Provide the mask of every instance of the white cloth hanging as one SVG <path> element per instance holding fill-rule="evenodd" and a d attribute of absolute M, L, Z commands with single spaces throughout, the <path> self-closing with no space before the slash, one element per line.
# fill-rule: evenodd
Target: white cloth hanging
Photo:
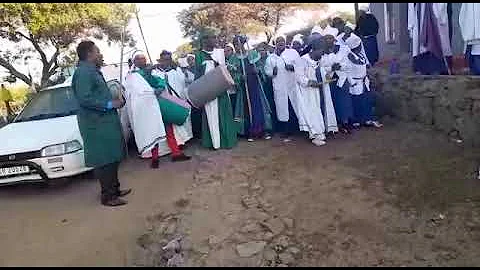
<path fill-rule="evenodd" d="M 466 44 L 473 44 L 477 45 L 480 44 L 480 3 L 462 3 L 459 15 L 459 21 L 460 29 L 462 37 Z M 473 46 L 477 48 L 480 46 Z"/>

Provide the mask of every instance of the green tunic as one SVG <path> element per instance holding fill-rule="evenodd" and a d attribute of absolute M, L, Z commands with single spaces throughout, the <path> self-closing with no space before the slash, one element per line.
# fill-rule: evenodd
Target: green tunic
<path fill-rule="evenodd" d="M 139 73 L 148 83 L 155 91 L 163 91 L 166 87 L 166 81 L 160 77 L 152 75 L 151 72 L 152 71 L 148 72 L 144 69 L 139 69 L 135 71 L 135 72 Z"/>
<path fill-rule="evenodd" d="M 218 105 L 219 126 L 220 136 L 220 148 L 224 148 L 228 149 L 236 146 L 238 139 L 237 140 L 238 125 L 234 122 L 231 102 L 227 92 L 217 97 Z M 212 60 L 211 56 L 207 53 L 203 51 L 200 51 L 195 53 L 195 77 L 196 79 L 204 75 L 206 66 L 204 63 L 205 60 Z M 205 111 L 202 111 L 202 145 L 206 148 L 213 148 L 213 145 Z"/>
<path fill-rule="evenodd" d="M 243 72 L 247 68 L 243 66 L 245 62 L 241 58 L 237 53 L 228 58 L 228 66 L 230 66 L 229 70 L 235 83 L 237 92 L 234 116 L 235 121 L 239 124 L 239 129 L 238 131 L 240 135 L 247 135 L 246 124 L 249 120 L 251 112 L 247 109 L 246 104 L 248 102 L 246 91 L 246 83 Z M 259 83 L 262 83 L 259 87 L 258 91 L 259 91 L 260 100 L 263 112 L 264 126 L 263 125 L 264 131 L 270 132 L 272 129 L 271 109 L 265 93 L 264 93 L 262 75 L 260 74 L 256 74 Z M 255 69 L 260 71 L 260 67 L 258 65 L 261 56 L 255 50 L 246 51 L 249 63 L 253 65 Z"/>
<path fill-rule="evenodd" d="M 72 80 L 72 88 L 79 104 L 79 109 L 77 116 L 80 132 L 84 142 L 84 153 L 86 166 L 91 167 L 101 167 L 105 165 L 121 161 L 125 155 L 124 142 L 120 120 L 116 109 L 107 109 L 108 102 L 112 100 L 112 95 L 100 71 L 92 64 L 81 61 L 74 73 Z"/>

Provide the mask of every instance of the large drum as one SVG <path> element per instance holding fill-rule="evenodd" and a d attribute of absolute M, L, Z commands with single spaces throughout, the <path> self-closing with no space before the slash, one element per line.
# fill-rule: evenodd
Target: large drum
<path fill-rule="evenodd" d="M 203 107 L 207 103 L 213 100 L 222 94 L 235 85 L 234 81 L 232 78 L 225 65 L 219 65 L 214 69 L 208 72 L 204 75 L 190 84 L 188 88 L 188 96 L 189 100 L 194 107 L 199 108 Z"/>
<path fill-rule="evenodd" d="M 170 94 L 167 90 L 164 90 L 158 100 L 164 123 L 167 124 L 183 125 L 186 121 L 191 111 L 191 106 L 186 101 L 179 98 Z"/>

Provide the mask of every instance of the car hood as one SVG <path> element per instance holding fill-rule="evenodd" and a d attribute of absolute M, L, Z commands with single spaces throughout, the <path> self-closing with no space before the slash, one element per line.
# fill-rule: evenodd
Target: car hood
<path fill-rule="evenodd" d="M 77 118 L 74 114 L 73 116 L 60 117 L 42 120 L 15 123 L 11 123 L 0 129 L 0 155 L 4 155 L 41 150 L 44 147 L 51 145 L 68 142 L 68 141 L 77 140 L 83 145 L 77 122 Z"/>

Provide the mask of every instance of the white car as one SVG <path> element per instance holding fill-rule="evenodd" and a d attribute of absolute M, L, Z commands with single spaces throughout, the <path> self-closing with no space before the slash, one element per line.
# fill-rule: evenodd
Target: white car
<path fill-rule="evenodd" d="M 76 113 L 78 106 L 71 87 L 71 79 L 62 84 L 39 91 L 14 120 L 13 122 L 0 129 L 0 185 L 8 185 L 23 182 L 42 182 L 49 183 L 49 180 L 60 179 L 81 174 L 94 169 L 85 166 L 83 146 L 83 141 L 78 126 Z M 122 109 L 119 111 L 125 140 L 128 141 L 130 134 L 126 111 Z M 117 80 L 109 80 L 108 84 L 110 89 L 124 89 Z"/>

